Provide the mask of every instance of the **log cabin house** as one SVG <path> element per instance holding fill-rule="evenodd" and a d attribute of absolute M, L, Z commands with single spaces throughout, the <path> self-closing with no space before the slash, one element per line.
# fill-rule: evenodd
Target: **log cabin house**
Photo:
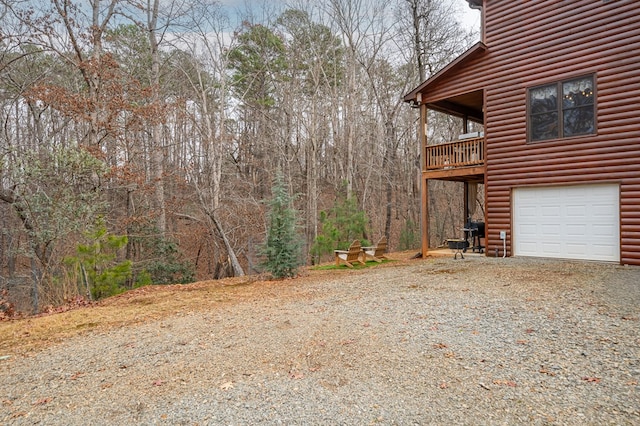
<path fill-rule="evenodd" d="M 429 251 L 428 204 L 428 180 L 437 179 L 463 182 L 466 192 L 478 182 L 484 186 L 485 253 L 489 256 L 524 256 L 605 261 L 640 266 L 640 2 L 636 0 L 467 0 L 470 7 L 482 10 L 481 40 L 452 62 L 404 96 L 404 100 L 420 110 L 419 134 L 422 162 L 422 253 L 425 257 Z M 472 121 L 481 124 L 483 132 L 473 137 L 433 146 L 428 139 L 427 109 L 462 117 L 464 135 Z M 470 206 L 465 195 L 465 217 Z"/>

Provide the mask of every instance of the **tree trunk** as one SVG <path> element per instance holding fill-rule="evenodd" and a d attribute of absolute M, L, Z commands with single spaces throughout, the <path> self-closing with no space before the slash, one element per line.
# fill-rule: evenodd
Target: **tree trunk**
<path fill-rule="evenodd" d="M 32 277 L 32 295 L 33 313 L 36 314 L 39 312 L 39 292 L 38 288 L 40 279 L 40 273 L 37 266 L 37 263 L 33 255 L 30 260 L 31 273 Z"/>
<path fill-rule="evenodd" d="M 152 101 L 156 109 L 157 114 L 153 119 L 151 132 L 152 138 L 151 169 L 154 188 L 154 192 L 156 207 L 156 228 L 162 237 L 166 238 L 166 210 L 164 180 L 164 150 L 162 140 L 162 127 L 160 114 L 162 110 L 160 96 L 160 72 L 159 45 L 156 34 L 157 30 L 157 23 L 159 11 L 159 0 L 154 0 L 149 13 L 149 20 L 148 25 L 150 49 L 151 49 Z"/>
<path fill-rule="evenodd" d="M 318 121 L 316 103 L 312 103 L 311 124 L 312 131 L 309 140 L 307 154 L 306 168 L 307 188 L 307 216 L 308 220 L 307 225 L 307 253 L 309 253 L 311 247 L 315 241 L 318 235 L 318 172 L 317 168 L 318 136 Z"/>
<path fill-rule="evenodd" d="M 215 226 L 217 231 L 221 237 L 223 241 L 229 257 L 229 260 L 233 268 L 234 276 L 244 276 L 245 274 L 242 267 L 239 262 L 236 255 L 234 250 L 230 243 L 222 226 L 213 212 L 209 212 L 208 214 L 210 218 L 213 222 Z"/>
<path fill-rule="evenodd" d="M 390 119 L 385 124 L 385 142 L 386 146 L 382 164 L 382 171 L 385 182 L 386 201 L 385 224 L 384 234 L 389 242 L 390 241 L 392 214 L 393 186 L 393 171 L 392 169 L 395 162 L 396 151 L 395 144 L 395 131 L 393 122 Z"/>

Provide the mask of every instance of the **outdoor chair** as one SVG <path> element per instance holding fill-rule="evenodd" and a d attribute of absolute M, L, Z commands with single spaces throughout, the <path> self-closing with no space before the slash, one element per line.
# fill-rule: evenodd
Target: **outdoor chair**
<path fill-rule="evenodd" d="M 364 262 L 360 260 L 361 244 L 359 240 L 355 240 L 350 246 L 348 250 L 334 250 L 335 256 L 335 260 L 337 267 L 342 263 L 346 264 L 349 268 L 353 268 L 353 262 L 358 262 L 364 265 Z"/>
<path fill-rule="evenodd" d="M 363 255 L 363 260 L 366 264 L 367 259 L 369 258 L 379 263 L 384 259 L 389 259 L 385 255 L 387 248 L 387 241 L 386 236 L 381 237 L 376 246 L 362 247 Z"/>

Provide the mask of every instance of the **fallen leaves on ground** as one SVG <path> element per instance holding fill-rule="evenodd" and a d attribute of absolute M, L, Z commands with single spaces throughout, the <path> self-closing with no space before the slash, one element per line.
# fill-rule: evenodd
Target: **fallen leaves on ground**
<path fill-rule="evenodd" d="M 228 390 L 233 388 L 234 387 L 233 382 L 229 381 L 230 382 L 226 382 L 221 385 L 220 384 L 220 389 L 223 390 Z"/>
<path fill-rule="evenodd" d="M 82 377 L 86 374 L 83 372 L 75 372 L 70 378 L 70 380 L 77 380 L 77 379 Z"/>
<path fill-rule="evenodd" d="M 290 378 L 295 379 L 293 380 L 298 380 L 304 378 L 304 374 L 301 372 L 295 371 L 290 373 Z"/>

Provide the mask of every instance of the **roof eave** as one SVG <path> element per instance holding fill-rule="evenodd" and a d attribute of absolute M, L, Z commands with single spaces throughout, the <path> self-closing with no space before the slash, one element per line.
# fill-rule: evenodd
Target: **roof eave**
<path fill-rule="evenodd" d="M 478 9 L 482 8 L 483 4 L 483 0 L 467 0 L 468 4 L 469 2 L 469 7 L 473 9 Z"/>
<path fill-rule="evenodd" d="M 418 93 L 423 91 L 426 87 L 432 84 L 437 80 L 447 75 L 450 71 L 476 54 L 486 51 L 487 47 L 483 42 L 477 42 L 466 51 L 429 78 L 423 82 L 417 87 L 403 97 L 404 102 L 415 103 L 416 99 Z"/>

